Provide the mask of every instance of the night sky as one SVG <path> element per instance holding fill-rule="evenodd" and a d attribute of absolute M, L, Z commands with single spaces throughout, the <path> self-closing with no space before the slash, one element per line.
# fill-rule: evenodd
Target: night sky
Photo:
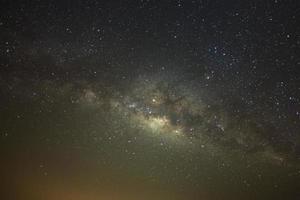
<path fill-rule="evenodd" d="M 98 1 L 94 0 L 26 1 L 1 0 L 0 6 L 0 199 L 7 200 L 237 200 L 300 199 L 300 2 L 296 0 L 253 0 L 249 1 L 217 0 L 182 0 Z"/>

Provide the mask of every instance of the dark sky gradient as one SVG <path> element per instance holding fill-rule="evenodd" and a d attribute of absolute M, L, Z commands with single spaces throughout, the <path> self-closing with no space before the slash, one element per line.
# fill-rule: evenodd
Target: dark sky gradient
<path fill-rule="evenodd" d="M 174 200 L 297 199 L 300 195 L 300 61 L 299 55 L 300 35 L 300 4 L 297 0 L 233 1 L 226 0 L 162 1 L 147 0 L 133 1 L 98 1 L 94 0 L 78 1 L 16 1 L 2 0 L 0 7 L 0 199 L 50 200 L 54 199 L 87 200 L 151 199 Z"/>

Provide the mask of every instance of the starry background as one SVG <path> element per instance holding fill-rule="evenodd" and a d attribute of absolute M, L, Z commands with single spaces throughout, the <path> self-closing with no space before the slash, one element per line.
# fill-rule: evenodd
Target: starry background
<path fill-rule="evenodd" d="M 2 0 L 0 7 L 0 129 L 0 199 L 70 199 L 74 200 L 115 199 L 172 199 L 198 200 L 204 199 L 297 199 L 300 195 L 300 59 L 299 55 L 300 35 L 299 20 L 300 6 L 298 1 L 282 0 L 249 1 L 183 0 L 97 1 L 93 0 L 81 1 L 16 1 Z"/>

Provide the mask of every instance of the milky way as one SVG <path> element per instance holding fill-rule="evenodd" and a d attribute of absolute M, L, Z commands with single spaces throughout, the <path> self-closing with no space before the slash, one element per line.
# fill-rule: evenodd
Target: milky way
<path fill-rule="evenodd" d="M 134 2 L 122 1 L 103 1 L 90 0 L 69 2 L 61 1 L 16 2 L 8 1 L 1 2 L 0 37 L 0 199 L 27 199 L 34 200 L 71 199 L 75 200 L 98 199 L 186 200 L 249 199 L 298 199 L 300 183 L 300 92 L 298 7 L 298 2 L 277 0 L 261 2 L 219 1 L 172 1 L 160 2 L 151 0 Z"/>

